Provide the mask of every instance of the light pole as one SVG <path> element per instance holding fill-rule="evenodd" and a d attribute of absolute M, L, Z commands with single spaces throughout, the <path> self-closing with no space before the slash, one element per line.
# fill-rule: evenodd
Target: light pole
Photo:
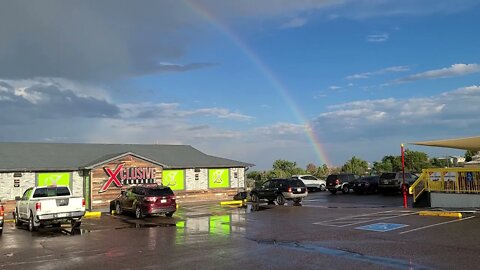
<path fill-rule="evenodd" d="M 404 208 L 407 208 L 407 195 L 406 191 L 405 174 L 405 157 L 404 148 L 404 144 L 401 144 L 401 152 L 402 170 L 402 180 L 403 178 L 402 186 L 403 200 L 403 204 Z"/>

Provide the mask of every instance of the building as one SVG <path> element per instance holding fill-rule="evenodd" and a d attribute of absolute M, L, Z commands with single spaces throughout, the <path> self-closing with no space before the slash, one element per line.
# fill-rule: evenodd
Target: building
<path fill-rule="evenodd" d="M 103 209 L 108 206 L 110 201 L 118 196 L 121 190 L 131 185 L 155 183 L 171 187 L 180 199 L 202 195 L 206 199 L 211 199 L 233 194 L 245 187 L 245 173 L 248 168 L 255 165 L 247 163 L 208 155 L 188 145 L 146 145 L 124 144 L 78 144 L 56 143 L 0 143 L 0 201 L 13 203 L 16 196 L 21 196 L 26 189 L 33 186 L 56 185 L 69 185 L 75 196 L 82 196 L 86 199 L 87 209 L 92 210 Z"/>

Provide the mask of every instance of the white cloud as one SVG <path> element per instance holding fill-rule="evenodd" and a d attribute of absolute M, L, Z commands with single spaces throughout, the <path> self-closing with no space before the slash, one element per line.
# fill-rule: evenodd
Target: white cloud
<path fill-rule="evenodd" d="M 345 78 L 351 80 L 356 79 L 367 79 L 373 76 L 377 75 L 381 75 L 389 73 L 405 72 L 410 70 L 411 69 L 407 66 L 391 66 L 393 67 L 389 67 L 374 71 L 361 73 L 350 75 Z"/>
<path fill-rule="evenodd" d="M 330 86 L 329 85 L 328 89 L 333 90 L 338 90 L 342 88 L 342 87 L 334 85 Z"/>
<path fill-rule="evenodd" d="M 480 65 L 475 63 L 472 64 L 454 64 L 449 67 L 440 69 L 426 71 L 421 73 L 414 74 L 407 77 L 398 79 L 393 82 L 397 82 L 395 83 L 409 82 L 421 80 L 430 79 L 444 78 L 462 76 L 474 73 L 480 73 Z"/>
<path fill-rule="evenodd" d="M 285 29 L 294 28 L 298 28 L 303 26 L 307 23 L 307 19 L 305 18 L 296 17 L 287 22 L 283 24 L 282 24 L 280 28 Z"/>
<path fill-rule="evenodd" d="M 365 39 L 369 42 L 384 42 L 388 40 L 389 38 L 389 34 L 385 33 L 381 34 L 377 34 L 369 35 Z"/>

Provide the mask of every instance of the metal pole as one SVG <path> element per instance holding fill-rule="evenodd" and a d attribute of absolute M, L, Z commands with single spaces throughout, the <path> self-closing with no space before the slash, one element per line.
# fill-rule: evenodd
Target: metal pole
<path fill-rule="evenodd" d="M 403 200 L 403 204 L 404 208 L 407 208 L 407 195 L 406 191 L 405 174 L 405 159 L 404 146 L 405 145 L 401 144 L 401 152 L 402 170 L 402 180 L 403 178 L 402 186 Z"/>

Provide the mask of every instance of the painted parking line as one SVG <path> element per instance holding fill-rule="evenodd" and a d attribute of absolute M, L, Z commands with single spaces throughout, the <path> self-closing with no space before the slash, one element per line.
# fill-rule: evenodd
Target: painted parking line
<path fill-rule="evenodd" d="M 417 214 L 417 211 L 409 211 L 401 210 L 403 211 L 398 211 L 388 210 L 390 211 L 385 211 L 366 214 L 362 215 L 345 217 L 331 220 L 316 222 L 312 224 L 318 225 L 338 227 L 344 227 L 376 221 L 389 219 Z"/>
<path fill-rule="evenodd" d="M 466 218 L 453 220 L 439 223 L 425 226 L 421 227 L 406 231 L 401 232 L 398 234 L 404 234 L 413 232 L 429 228 L 433 227 L 447 224 L 457 222 L 465 221 L 470 219 L 475 218 L 475 216 L 471 216 Z"/>

